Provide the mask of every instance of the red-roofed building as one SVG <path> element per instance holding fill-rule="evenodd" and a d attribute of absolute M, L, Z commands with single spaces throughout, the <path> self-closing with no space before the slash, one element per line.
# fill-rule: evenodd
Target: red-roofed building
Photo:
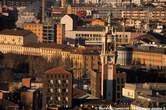
<path fill-rule="evenodd" d="M 67 71 L 62 67 L 55 67 L 50 69 L 45 72 L 46 78 L 46 83 L 45 81 L 46 87 L 47 92 L 46 90 L 46 92 L 47 102 L 48 106 L 55 106 L 64 108 L 68 108 L 71 107 L 72 103 L 72 73 L 71 73 Z"/>

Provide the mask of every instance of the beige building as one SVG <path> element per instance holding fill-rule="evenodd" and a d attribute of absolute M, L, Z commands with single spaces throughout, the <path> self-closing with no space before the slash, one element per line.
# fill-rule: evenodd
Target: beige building
<path fill-rule="evenodd" d="M 95 69 L 99 69 L 98 66 L 98 61 L 100 60 L 99 55 L 99 50 L 95 48 L 82 48 L 84 47 L 77 48 L 68 46 L 61 48 L 55 45 L 53 46 L 51 45 L 37 44 L 37 39 L 35 43 L 33 40 L 31 42 L 29 38 L 34 37 L 32 36 L 29 37 L 27 33 L 26 36 L 26 37 L 21 36 L 23 37 L 14 36 L 17 33 L 13 33 L 13 34 L 9 31 L 12 35 L 3 35 L 1 31 L 0 37 L 2 35 L 0 42 L 0 51 L 3 53 L 11 53 L 24 55 L 41 56 L 45 58 L 49 61 L 53 58 L 61 58 L 63 62 L 67 65 L 67 63 L 71 63 L 68 65 L 72 66 L 74 74 L 72 75 L 76 78 L 80 78 L 85 70 Z M 7 38 L 10 38 L 10 36 L 12 36 L 11 38 L 13 38 L 14 40 Z M 20 42 L 19 38 L 23 39 Z M 30 35 L 34 35 L 30 32 Z M 8 41 L 7 43 L 6 39 L 8 39 Z M 15 39 L 18 39 L 16 41 L 15 40 Z M 15 42 L 17 41 L 19 41 L 19 42 Z M 27 40 L 25 39 L 28 38 Z M 31 44 L 33 43 L 34 45 Z"/>
<path fill-rule="evenodd" d="M 163 48 L 160 52 L 160 50 L 156 51 L 152 52 L 154 51 L 151 51 L 147 52 L 149 51 L 137 50 L 133 51 L 133 55 L 132 57 L 133 59 L 133 63 L 140 64 L 141 64 L 147 67 L 152 67 L 165 68 L 166 66 L 166 55 L 164 54 L 164 50 Z"/>
<path fill-rule="evenodd" d="M 76 5 L 72 6 L 70 4 L 67 8 L 67 14 L 77 14 L 78 11 L 84 11 L 91 10 L 95 10 L 97 8 L 93 5 L 84 5 L 80 6 Z"/>
<path fill-rule="evenodd" d="M 156 95 L 139 95 L 132 103 L 130 106 L 130 110 L 151 110 L 149 109 L 154 110 L 165 110 L 165 102 L 166 98 L 163 96 L 161 95 L 157 96 L 159 95 L 154 96 Z"/>
<path fill-rule="evenodd" d="M 80 30 L 66 31 L 65 35 L 67 39 L 68 38 L 73 39 L 80 38 L 85 39 L 85 44 L 90 45 L 101 45 L 102 43 L 102 38 L 105 34 L 105 30 L 104 32 L 101 28 L 98 32 L 96 28 L 92 29 L 94 30 L 92 31 L 87 28 L 86 30 L 86 26 L 85 28 L 81 28 Z"/>
<path fill-rule="evenodd" d="M 153 92 L 151 91 L 155 90 L 162 91 L 162 90 L 166 90 L 166 86 L 165 83 L 142 83 L 138 84 L 126 83 L 122 91 L 123 94 L 122 95 L 126 97 L 131 99 L 135 99 L 140 95 L 142 94 L 147 95 L 152 95 Z"/>
<path fill-rule="evenodd" d="M 149 17 L 149 20 L 165 20 L 166 18 L 166 13 L 164 9 L 158 9 L 147 11 L 149 10 L 142 10 L 137 9 L 133 10 L 129 10 L 125 11 L 127 10 L 121 11 L 121 14 L 122 18 L 126 18 L 136 20 L 147 20 L 148 18 L 146 17 Z"/>
<path fill-rule="evenodd" d="M 21 46 L 34 43 L 37 43 L 37 39 L 36 37 L 32 32 L 24 30 L 16 30 L 18 29 L 8 30 L 7 29 L 0 32 L 0 44 L 13 45 L 17 46 Z"/>
<path fill-rule="evenodd" d="M 133 42 L 137 40 L 136 38 L 141 35 L 143 34 L 139 32 L 113 32 L 111 38 L 112 40 L 116 39 L 117 44 L 123 45 L 126 44 L 133 44 Z"/>

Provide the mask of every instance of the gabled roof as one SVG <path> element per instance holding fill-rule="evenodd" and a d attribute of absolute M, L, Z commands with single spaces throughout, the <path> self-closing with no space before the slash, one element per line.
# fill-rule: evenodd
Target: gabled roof
<path fill-rule="evenodd" d="M 45 72 L 47 74 L 63 74 L 70 75 L 71 73 L 67 71 L 62 67 L 54 67 L 56 68 L 52 68 L 50 69 Z"/>

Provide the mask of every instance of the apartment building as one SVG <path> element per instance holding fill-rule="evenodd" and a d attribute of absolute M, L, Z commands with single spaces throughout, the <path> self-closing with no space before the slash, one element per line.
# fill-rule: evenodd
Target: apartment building
<path fill-rule="evenodd" d="M 61 58 L 64 63 L 70 61 L 72 68 L 74 68 L 73 72 L 74 72 L 73 76 L 76 78 L 80 78 L 85 70 L 94 69 L 98 69 L 99 54 L 99 50 L 96 48 L 82 48 L 84 47 L 77 48 L 69 46 L 63 47 L 64 48 L 56 46 L 58 45 L 46 44 L 38 44 L 35 36 L 32 32 L 20 30 L 13 30 L 15 31 L 10 30 L 6 32 L 2 31 L 0 35 L 1 36 L 2 36 L 0 40 L 0 51 L 3 53 L 11 53 L 24 55 L 41 56 L 45 58 L 49 61 L 53 58 Z"/>
<path fill-rule="evenodd" d="M 101 84 L 100 86 L 101 82 L 101 72 L 93 70 L 88 71 L 90 72 L 90 83 L 91 95 L 96 96 L 94 97 L 100 98 L 101 96 L 100 97 L 101 91 L 100 90 Z"/>
<path fill-rule="evenodd" d="M 32 33 L 32 32 L 24 30 L 12 29 L 13 30 L 6 29 L 4 31 L 3 29 L 0 33 L 0 43 L 3 44 L 21 46 L 26 45 L 32 43 L 37 43 L 37 39 L 35 35 L 35 34 Z"/>
<path fill-rule="evenodd" d="M 130 10 L 132 9 L 128 10 L 122 10 L 121 13 L 121 17 L 124 18 L 136 20 L 147 20 L 147 19 L 151 20 L 155 20 L 160 21 L 158 20 L 162 21 L 160 20 L 165 20 L 166 16 L 166 13 L 164 9 L 150 9 L 152 10 L 145 9 L 147 10 L 140 9 L 136 9 Z"/>
<path fill-rule="evenodd" d="M 133 60 L 133 63 L 145 65 L 147 67 L 155 67 L 159 69 L 164 68 L 166 67 L 166 58 L 165 51 L 164 47 L 162 50 L 162 48 L 144 47 L 138 47 L 140 48 L 135 48 L 133 51 L 133 58 L 132 56 Z"/>
<path fill-rule="evenodd" d="M 123 89 L 123 96 L 128 97 L 130 99 L 136 99 L 140 94 L 149 95 L 153 95 L 155 92 L 156 91 L 163 93 L 165 93 L 162 91 L 166 91 L 166 87 L 164 83 L 142 83 L 138 84 L 132 83 L 125 83 L 125 85 Z"/>
<path fill-rule="evenodd" d="M 74 5 L 74 6 L 69 5 L 67 8 L 67 14 L 75 14 L 76 15 L 78 11 L 82 11 L 93 10 L 97 8 L 93 5 L 80 5 L 82 6 L 78 5 Z"/>
<path fill-rule="evenodd" d="M 50 69 L 45 72 L 45 78 L 46 92 L 47 102 L 48 106 L 52 106 L 51 107 L 55 106 L 63 108 L 68 108 L 72 106 L 72 73 L 71 73 L 67 71 L 62 67 L 55 67 Z"/>
<path fill-rule="evenodd" d="M 57 45 L 63 45 L 65 40 L 65 25 L 63 24 L 57 24 L 57 28 L 56 31 L 57 29 L 56 37 L 56 41 Z"/>
<path fill-rule="evenodd" d="M 31 22 L 33 23 L 24 23 L 23 25 L 23 29 L 32 31 L 32 32 L 36 34 L 38 42 L 41 43 L 43 42 L 43 24 L 39 23 L 35 23 Z"/>
<path fill-rule="evenodd" d="M 32 4 L 33 0 L 3 0 L 2 3 L 4 5 L 5 5 L 12 7 L 21 6 L 26 6 Z"/>

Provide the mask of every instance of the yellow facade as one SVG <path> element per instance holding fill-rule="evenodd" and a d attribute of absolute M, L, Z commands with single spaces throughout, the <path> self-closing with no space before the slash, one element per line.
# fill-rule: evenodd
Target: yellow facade
<path fill-rule="evenodd" d="M 69 51 L 65 51 L 61 49 L 56 48 L 52 48 L 38 47 L 39 48 L 31 47 L 27 47 L 12 45 L 8 45 L 0 44 L 0 51 L 3 53 L 11 53 L 24 55 L 41 56 L 48 59 L 48 61 L 49 61 L 54 58 L 59 57 L 57 58 L 61 57 L 63 62 L 65 63 L 69 61 L 73 64 L 72 65 L 71 69 L 73 70 L 74 74 L 73 74 L 75 78 L 80 78 L 85 70 L 95 69 L 93 68 L 98 69 L 98 67 L 99 55 L 97 54 L 90 54 L 90 56 L 87 52 L 87 54 L 81 53 L 77 53 Z"/>
<path fill-rule="evenodd" d="M 166 67 L 166 55 L 161 53 L 146 52 L 136 51 L 134 51 L 133 54 L 133 60 L 136 64 L 137 63 L 147 66 L 164 67 Z"/>

